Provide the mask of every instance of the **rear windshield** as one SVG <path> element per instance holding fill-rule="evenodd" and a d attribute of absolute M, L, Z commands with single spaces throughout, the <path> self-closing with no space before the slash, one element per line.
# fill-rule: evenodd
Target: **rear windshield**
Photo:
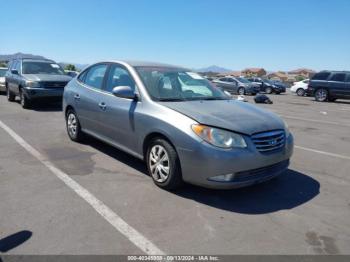
<path fill-rule="evenodd" d="M 63 69 L 57 64 L 48 62 L 29 61 L 27 62 L 23 62 L 22 67 L 22 73 L 25 74 L 41 74 L 60 75 L 65 75 L 65 73 Z"/>
<path fill-rule="evenodd" d="M 327 80 L 330 74 L 330 72 L 322 72 L 315 74 L 313 78 L 311 79 L 314 80 Z"/>

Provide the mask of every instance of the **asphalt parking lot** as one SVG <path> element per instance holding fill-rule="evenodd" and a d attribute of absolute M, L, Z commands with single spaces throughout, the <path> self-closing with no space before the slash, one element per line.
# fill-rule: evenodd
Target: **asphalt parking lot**
<path fill-rule="evenodd" d="M 277 113 L 285 119 L 294 135 L 296 146 L 289 170 L 279 178 L 250 188 L 226 191 L 210 190 L 188 185 L 176 192 L 167 192 L 156 187 L 146 173 L 146 167 L 142 162 L 122 152 L 92 138 L 81 144 L 71 142 L 66 134 L 63 116 L 59 106 L 44 105 L 31 110 L 23 110 L 18 103 L 8 103 L 5 96 L 0 96 L 0 120 L 3 125 L 0 131 L 0 240 L 17 233 L 24 238 L 18 245 L 1 246 L 0 252 L 11 254 L 142 254 L 146 253 L 137 244 L 151 244 L 150 250 L 158 249 L 166 254 L 350 254 L 350 102 L 340 100 L 335 103 L 317 103 L 311 98 L 286 95 L 270 95 L 275 104 L 260 106 Z M 64 173 L 110 210 L 102 214 L 57 176 L 57 172 Z M 108 220 L 110 213 L 117 215 L 115 222 L 122 228 L 119 218 L 137 232 L 120 230 Z M 46 165 L 22 147 L 28 144 L 44 158 Z M 12 130 L 17 137 L 17 141 L 4 129 L 4 125 Z M 49 168 L 51 164 L 55 168 L 56 174 Z"/>

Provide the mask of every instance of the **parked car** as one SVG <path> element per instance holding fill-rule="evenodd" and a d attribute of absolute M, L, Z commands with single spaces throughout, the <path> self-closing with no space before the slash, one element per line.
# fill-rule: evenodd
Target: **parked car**
<path fill-rule="evenodd" d="M 282 89 L 282 92 L 285 92 L 287 87 L 287 86 L 284 82 L 277 80 L 270 80 L 270 82 L 276 86 Z"/>
<path fill-rule="evenodd" d="M 61 66 L 51 60 L 41 59 L 30 59 L 23 58 L 12 60 L 9 65 L 9 69 L 5 76 L 5 81 L 7 97 L 8 101 L 14 101 L 17 95 L 20 97 L 21 104 L 23 108 L 28 108 L 34 104 L 36 100 L 43 99 L 47 100 L 50 99 L 61 100 L 62 98 L 64 88 L 71 79 L 71 77 L 67 76 Z"/>
<path fill-rule="evenodd" d="M 234 100 L 199 75 L 184 68 L 168 65 L 153 63 L 112 61 L 97 63 L 88 67 L 69 83 L 64 90 L 63 105 L 68 136 L 74 141 L 81 141 L 86 133 L 147 162 L 149 173 L 155 184 L 164 189 L 173 189 L 179 186 L 183 181 L 201 186 L 221 189 L 246 186 L 265 181 L 282 174 L 287 168 L 293 151 L 293 138 L 283 120 L 273 113 L 250 104 Z"/>
<path fill-rule="evenodd" d="M 244 78 L 238 77 L 223 77 L 212 81 L 215 85 L 232 94 L 237 94 L 242 95 L 249 94 L 254 95 L 259 92 L 259 88 L 258 85 L 254 85 Z"/>
<path fill-rule="evenodd" d="M 278 94 L 282 93 L 286 91 L 286 89 L 275 85 L 270 80 L 257 77 L 248 78 L 249 81 L 259 86 L 261 92 L 264 92 L 268 94 L 272 94 L 273 93 Z"/>
<path fill-rule="evenodd" d="M 80 72 L 68 70 L 64 70 L 66 74 L 72 78 L 76 77 L 79 73 Z"/>
<path fill-rule="evenodd" d="M 308 87 L 309 81 L 309 79 L 306 79 L 301 81 L 295 82 L 294 81 L 292 88 L 291 86 L 290 90 L 292 93 L 296 93 L 299 96 L 304 96 Z"/>
<path fill-rule="evenodd" d="M 4 92 L 6 90 L 5 87 L 5 76 L 7 69 L 7 68 L 0 67 L 0 92 Z"/>
<path fill-rule="evenodd" d="M 323 102 L 328 101 L 332 102 L 339 98 L 344 99 L 350 99 L 350 71 L 321 71 L 313 76 L 308 86 L 307 93 L 314 96 L 316 101 Z"/>

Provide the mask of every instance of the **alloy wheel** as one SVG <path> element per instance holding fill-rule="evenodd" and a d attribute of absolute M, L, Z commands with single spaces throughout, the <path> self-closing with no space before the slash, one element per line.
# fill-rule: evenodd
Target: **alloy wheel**
<path fill-rule="evenodd" d="M 320 89 L 316 91 L 315 97 L 317 101 L 322 101 L 320 102 L 326 101 L 328 94 L 326 90 L 324 89 Z"/>
<path fill-rule="evenodd" d="M 75 137 L 77 133 L 77 119 L 75 115 L 76 114 L 70 113 L 67 118 L 67 125 L 69 134 L 71 137 Z"/>
<path fill-rule="evenodd" d="M 304 89 L 301 88 L 297 90 L 297 95 L 300 96 L 304 96 L 305 94 L 305 93 Z"/>
<path fill-rule="evenodd" d="M 164 183 L 168 178 L 170 173 L 170 163 L 168 154 L 164 147 L 160 145 L 154 145 L 149 152 L 149 163 L 148 163 L 150 168 L 151 174 L 154 180 L 160 183 Z"/>

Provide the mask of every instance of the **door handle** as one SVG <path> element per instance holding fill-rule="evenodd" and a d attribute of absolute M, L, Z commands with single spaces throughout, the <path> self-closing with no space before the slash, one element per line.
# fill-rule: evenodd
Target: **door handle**
<path fill-rule="evenodd" d="M 80 100 L 80 95 L 79 94 L 75 94 L 74 97 L 75 100 Z"/>
<path fill-rule="evenodd" d="M 102 102 L 98 104 L 99 107 L 104 111 L 105 111 L 107 107 L 105 103 L 103 102 Z"/>

